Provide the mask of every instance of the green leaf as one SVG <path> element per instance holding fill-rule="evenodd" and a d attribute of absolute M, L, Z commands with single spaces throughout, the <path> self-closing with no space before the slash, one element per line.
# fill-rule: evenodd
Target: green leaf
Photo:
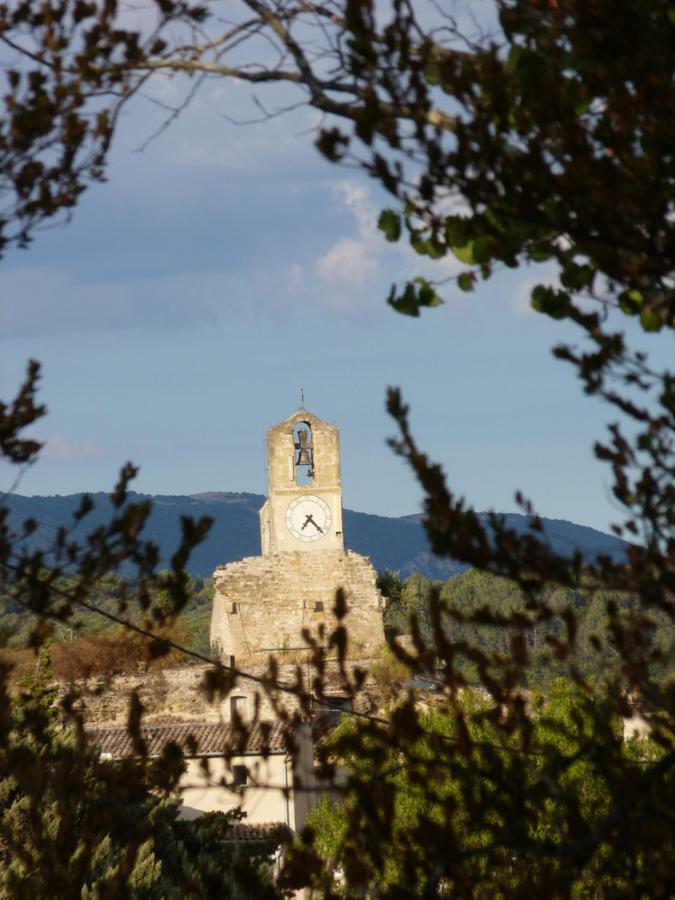
<path fill-rule="evenodd" d="M 655 332 L 660 331 L 663 326 L 663 320 L 659 315 L 647 307 L 640 312 L 640 323 L 643 329 L 648 332 Z"/>
<path fill-rule="evenodd" d="M 472 264 L 476 262 L 473 252 L 474 241 L 471 241 L 464 246 L 459 247 L 453 246 L 451 249 L 456 258 L 461 262 L 465 264 Z"/>
<path fill-rule="evenodd" d="M 468 224 L 466 218 L 459 216 L 448 216 L 445 220 L 445 232 L 446 242 L 450 247 L 457 246 L 465 246 L 469 238 L 468 231 Z"/>
<path fill-rule="evenodd" d="M 569 313 L 571 305 L 569 295 L 566 291 L 561 291 L 542 285 L 537 285 L 533 290 L 531 296 L 531 305 L 534 310 L 545 314 L 557 320 L 564 319 Z"/>
<path fill-rule="evenodd" d="M 419 316 L 419 307 L 416 301 L 414 288 L 411 284 L 407 284 L 402 294 L 397 295 L 396 286 L 392 286 L 387 302 L 394 310 L 402 314 L 415 317 Z"/>
<path fill-rule="evenodd" d="M 435 260 L 444 257 L 446 253 L 445 247 L 440 244 L 434 238 L 430 238 L 427 242 L 427 254 L 430 258 Z"/>
<path fill-rule="evenodd" d="M 513 44 L 510 49 L 506 63 L 506 67 L 508 71 L 512 72 L 516 71 L 526 51 L 520 46 L 516 44 Z"/>
<path fill-rule="evenodd" d="M 465 292 L 472 292 L 474 289 L 474 281 L 475 279 L 473 273 L 469 272 L 463 272 L 458 276 L 457 281 L 458 287 Z"/>
<path fill-rule="evenodd" d="M 595 270 L 591 265 L 572 262 L 568 262 L 564 267 L 561 273 L 561 282 L 567 288 L 574 291 L 578 291 L 591 288 L 595 277 Z"/>
<path fill-rule="evenodd" d="M 419 277 L 415 279 L 415 283 L 419 286 L 418 289 L 417 301 L 419 306 L 434 307 L 441 305 L 443 301 L 438 295 L 432 285 L 424 278 Z"/>
<path fill-rule="evenodd" d="M 438 61 L 434 60 L 430 60 L 427 64 L 425 70 L 425 77 L 428 84 L 431 85 L 436 86 L 440 84 L 440 67 Z"/>
<path fill-rule="evenodd" d="M 432 285 L 425 278 L 416 278 L 414 282 L 408 282 L 401 293 L 397 294 L 396 285 L 392 286 L 387 302 L 394 310 L 404 315 L 419 316 L 420 307 L 435 307 L 442 304 L 443 300 L 438 295 Z"/>
<path fill-rule="evenodd" d="M 644 298 L 638 290 L 629 290 L 621 293 L 618 298 L 619 308 L 627 315 L 634 316 L 639 314 L 644 302 Z"/>
<path fill-rule="evenodd" d="M 414 251 L 420 255 L 427 255 L 427 240 L 424 236 L 422 230 L 416 229 L 410 229 L 410 244 Z"/>
<path fill-rule="evenodd" d="M 384 234 L 388 241 L 395 242 L 399 239 L 401 232 L 401 219 L 399 214 L 395 211 L 391 209 L 384 209 L 381 213 L 378 220 L 378 227 Z"/>
<path fill-rule="evenodd" d="M 478 238 L 473 242 L 472 249 L 474 261 L 480 264 L 488 263 L 493 258 L 496 248 L 496 244 L 493 238 L 489 236 L 483 236 Z"/>
<path fill-rule="evenodd" d="M 529 249 L 529 256 L 532 261 L 537 262 L 544 262 L 550 259 L 552 255 L 552 251 L 548 241 L 541 241 L 532 244 Z"/>

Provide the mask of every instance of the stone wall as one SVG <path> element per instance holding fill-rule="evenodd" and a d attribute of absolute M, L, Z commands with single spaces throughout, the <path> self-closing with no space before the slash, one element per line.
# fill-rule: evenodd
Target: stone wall
<path fill-rule="evenodd" d="M 226 662 L 234 655 L 236 662 L 261 663 L 272 653 L 293 652 L 306 645 L 301 632 L 306 628 L 316 637 L 322 625 L 327 636 L 337 624 L 333 611 L 337 588 L 345 590 L 348 612 L 344 621 L 349 637 L 348 653 L 351 658 L 368 657 L 378 652 L 384 642 L 382 617 L 383 601 L 376 584 L 376 572 L 367 558 L 351 551 L 334 550 L 317 553 L 289 552 L 249 558 L 220 567 L 214 573 L 215 592 L 211 628 L 211 642 L 214 653 Z"/>
<path fill-rule="evenodd" d="M 232 721 L 233 707 L 245 722 L 256 716 L 261 720 L 273 720 L 278 717 L 274 705 L 280 703 L 289 713 L 299 707 L 297 697 L 290 693 L 278 693 L 273 704 L 266 692 L 256 682 L 241 678 L 226 698 L 209 701 L 204 687 L 206 674 L 211 667 L 207 665 L 194 665 L 134 675 L 118 675 L 104 682 L 91 681 L 77 686 L 81 697 L 80 703 L 87 724 L 102 727 L 126 726 L 128 718 L 131 693 L 136 691 L 144 707 L 143 725 L 193 722 L 216 723 Z M 337 664 L 328 663 L 326 675 L 326 695 L 340 696 L 342 692 Z M 277 683 L 295 685 L 298 674 L 298 664 L 286 664 L 279 667 Z M 363 712 L 372 710 L 374 702 L 369 688 L 359 694 L 354 707 Z M 309 691 L 314 671 L 308 666 L 300 666 L 304 690 Z M 246 669 L 253 676 L 264 676 L 267 665 Z"/>
<path fill-rule="evenodd" d="M 116 726 L 126 725 L 131 693 L 136 691 L 144 708 L 143 722 L 147 724 L 193 721 L 206 722 L 221 722 L 222 718 L 219 706 L 209 703 L 201 688 L 207 666 L 200 665 L 161 670 L 131 675 L 118 675 L 104 681 L 90 681 L 79 686 L 86 720 L 90 724 Z"/>

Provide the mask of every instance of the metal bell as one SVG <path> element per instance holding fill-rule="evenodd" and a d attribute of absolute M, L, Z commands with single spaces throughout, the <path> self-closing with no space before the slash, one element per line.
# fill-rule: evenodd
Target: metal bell
<path fill-rule="evenodd" d="M 309 439 L 309 432 L 306 430 L 298 430 L 298 440 L 295 444 L 295 448 L 298 450 L 298 454 L 296 462 L 296 466 L 312 466 L 312 460 L 311 449 L 312 445 Z"/>

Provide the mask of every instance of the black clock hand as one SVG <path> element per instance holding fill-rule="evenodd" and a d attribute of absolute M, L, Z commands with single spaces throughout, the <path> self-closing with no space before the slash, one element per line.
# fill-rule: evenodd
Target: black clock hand
<path fill-rule="evenodd" d="M 323 533 L 323 529 L 320 528 L 313 518 L 313 514 L 307 514 L 305 522 L 300 530 L 304 530 L 308 523 L 311 522 L 317 530 L 321 533 Z"/>

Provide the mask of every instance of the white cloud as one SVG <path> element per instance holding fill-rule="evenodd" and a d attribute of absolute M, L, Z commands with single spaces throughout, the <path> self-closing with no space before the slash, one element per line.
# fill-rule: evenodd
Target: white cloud
<path fill-rule="evenodd" d="M 337 185 L 335 189 L 337 193 L 341 195 L 345 204 L 351 211 L 356 222 L 360 238 L 365 242 L 371 242 L 376 238 L 381 241 L 381 236 L 377 228 L 378 209 L 372 202 L 365 186 L 346 181 Z"/>
<path fill-rule="evenodd" d="M 321 279 L 332 284 L 341 284 L 346 287 L 363 287 L 372 276 L 378 271 L 378 262 L 370 252 L 367 242 L 346 238 L 335 243 L 328 252 L 317 260 L 316 265 L 318 273 Z"/>
<path fill-rule="evenodd" d="M 387 249 L 377 227 L 378 211 L 365 187 L 346 180 L 334 186 L 334 190 L 353 217 L 357 236 L 341 237 L 333 243 L 326 253 L 316 259 L 315 268 L 320 279 L 329 288 L 328 299 L 333 302 L 337 299 L 344 303 L 343 290 L 349 289 L 348 302 L 360 299 L 358 293 L 370 286 L 380 269 L 382 259 Z"/>
<path fill-rule="evenodd" d="M 104 450 L 92 440 L 81 441 L 69 438 L 62 434 L 53 434 L 46 439 L 40 455 L 41 459 L 54 462 L 68 462 L 98 459 L 105 455 Z"/>
<path fill-rule="evenodd" d="M 410 246 L 405 233 L 397 243 L 389 243 L 377 227 L 381 207 L 373 201 L 371 194 L 366 186 L 350 181 L 343 181 L 332 188 L 351 215 L 355 234 L 338 238 L 327 251 L 315 260 L 314 269 L 328 290 L 323 298 L 333 305 L 361 305 L 374 302 L 381 303 L 384 293 L 392 282 L 402 282 L 421 275 L 437 282 L 452 278 L 465 268 L 451 253 L 436 262 L 419 255 Z"/>

